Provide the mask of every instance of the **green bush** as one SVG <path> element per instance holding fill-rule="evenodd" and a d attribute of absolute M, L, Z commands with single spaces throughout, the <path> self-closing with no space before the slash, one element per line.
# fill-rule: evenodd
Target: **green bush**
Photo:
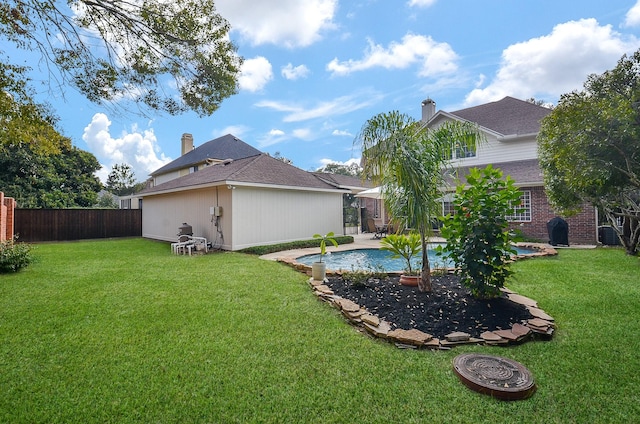
<path fill-rule="evenodd" d="M 440 255 L 448 255 L 455 264 L 457 274 L 461 276 L 462 283 L 469 288 L 474 296 L 480 298 L 488 298 L 497 296 L 511 272 L 509 266 L 511 255 L 516 253 L 513 247 L 507 216 L 512 214 L 515 206 L 519 205 L 521 193 L 509 176 L 502 180 L 502 172 L 490 165 L 481 171 L 474 167 L 467 177 L 468 188 L 462 185 L 457 186 L 454 204 L 454 213 L 441 218 L 444 224 L 440 232 L 447 242 L 446 246 L 436 249 Z"/>
<path fill-rule="evenodd" d="M 317 239 L 310 239 L 308 240 L 303 240 L 264 246 L 255 246 L 240 250 L 239 252 L 257 255 L 262 255 L 288 250 L 315 247 L 320 247 L 321 240 Z M 332 238 L 339 244 L 349 244 L 354 242 L 353 236 L 337 236 Z"/>
<path fill-rule="evenodd" d="M 17 237 L 16 238 L 2 242 L 0 242 L 0 273 L 16 272 L 21 269 L 29 265 L 32 261 L 31 250 L 31 246 L 25 243 L 16 243 Z"/>

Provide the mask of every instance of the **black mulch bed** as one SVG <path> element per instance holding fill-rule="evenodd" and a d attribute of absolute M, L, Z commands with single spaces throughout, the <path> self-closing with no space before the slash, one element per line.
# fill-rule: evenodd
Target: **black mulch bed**
<path fill-rule="evenodd" d="M 451 332 L 460 331 L 468 333 L 473 337 L 479 337 L 483 332 L 510 328 L 514 324 L 533 317 L 524 306 L 513 302 L 504 297 L 487 300 L 479 300 L 472 297 L 468 289 L 461 285 L 457 276 L 452 275 L 432 276 L 432 292 L 421 292 L 415 287 L 408 287 L 399 284 L 399 277 L 389 277 L 381 279 L 371 278 L 362 287 L 353 287 L 341 277 L 329 277 L 327 285 L 340 297 L 353 301 L 373 314 L 390 323 L 392 328 L 407 329 L 415 328 L 440 339 Z"/>

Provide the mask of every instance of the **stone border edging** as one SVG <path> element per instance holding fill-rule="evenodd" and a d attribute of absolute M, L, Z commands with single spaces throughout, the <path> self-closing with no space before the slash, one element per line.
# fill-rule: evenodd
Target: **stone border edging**
<path fill-rule="evenodd" d="M 535 301 L 503 287 L 502 291 L 509 300 L 525 306 L 534 318 L 526 320 L 521 323 L 515 323 L 510 330 L 500 330 L 486 331 L 480 335 L 480 338 L 473 338 L 468 333 L 460 332 L 454 332 L 447 335 L 441 340 L 417 329 L 391 329 L 391 324 L 370 313 L 365 308 L 350 300 L 338 296 L 322 281 L 314 280 L 310 277 L 309 283 L 318 298 L 329 303 L 341 311 L 351 324 L 365 330 L 373 336 L 385 339 L 395 344 L 400 348 L 426 348 L 447 350 L 458 345 L 469 344 L 483 344 L 495 346 L 503 346 L 522 342 L 534 337 L 538 337 L 547 340 L 552 338 L 556 327 L 554 319 L 540 308 Z"/>
<path fill-rule="evenodd" d="M 458 345 L 471 344 L 479 344 L 495 346 L 504 346 L 523 342 L 535 337 L 547 340 L 552 338 L 556 328 L 555 320 L 538 306 L 535 300 L 520 295 L 506 288 L 501 289 L 504 295 L 510 300 L 526 307 L 534 318 L 513 325 L 511 329 L 487 331 L 483 332 L 479 338 L 473 338 L 468 333 L 460 332 L 454 332 L 447 335 L 441 340 L 417 329 L 398 329 L 392 330 L 391 324 L 370 313 L 364 308 L 352 301 L 335 295 L 331 289 L 321 281 L 309 279 L 309 283 L 317 297 L 331 304 L 343 313 L 349 322 L 376 337 L 382 338 L 394 343 L 400 348 L 426 348 L 447 350 Z M 557 250 L 545 244 L 537 243 L 516 243 L 518 247 L 534 249 L 538 252 L 524 255 L 516 255 L 513 260 L 518 260 L 536 257 L 557 255 Z M 277 258 L 279 262 L 286 264 L 301 272 L 311 275 L 311 267 L 297 262 L 295 258 Z M 342 275 L 341 271 L 327 270 L 327 275 Z M 389 275 L 402 274 L 390 272 Z"/>

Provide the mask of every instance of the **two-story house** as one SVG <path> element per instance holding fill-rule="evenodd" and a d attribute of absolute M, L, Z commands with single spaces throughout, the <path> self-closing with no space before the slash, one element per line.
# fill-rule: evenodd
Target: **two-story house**
<path fill-rule="evenodd" d="M 504 175 L 510 175 L 522 192 L 522 202 L 520 213 L 515 213 L 510 218 L 513 227 L 517 228 L 528 237 L 542 241 L 548 241 L 547 223 L 557 215 L 549 205 L 545 191 L 542 172 L 539 165 L 537 138 L 541 120 L 552 111 L 548 108 L 510 97 L 506 97 L 501 100 L 452 112 L 436 111 L 435 101 L 428 99 L 422 102 L 422 121 L 430 127 L 436 127 L 446 121 L 470 122 L 476 124 L 487 140 L 473 149 L 469 149 L 453 146 L 450 159 L 459 176 L 464 176 L 471 167 L 483 168 L 489 164 L 502 170 Z M 585 204 L 581 213 L 573 217 L 565 218 L 569 225 L 569 244 L 595 244 L 597 240 L 597 212 L 593 206 Z M 444 195 L 443 214 L 450 211 L 450 195 Z"/>

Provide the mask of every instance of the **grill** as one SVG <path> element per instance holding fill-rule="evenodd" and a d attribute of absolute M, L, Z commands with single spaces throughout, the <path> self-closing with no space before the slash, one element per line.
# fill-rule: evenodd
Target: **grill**
<path fill-rule="evenodd" d="M 184 223 L 179 227 L 178 238 L 180 242 L 183 242 L 188 240 L 189 236 L 193 236 L 193 233 L 192 226 L 186 223 Z"/>
<path fill-rule="evenodd" d="M 552 246 L 563 245 L 569 246 L 568 235 L 569 227 L 567 222 L 563 219 L 559 217 L 555 217 L 547 223 L 547 227 L 549 235 L 549 242 Z"/>

